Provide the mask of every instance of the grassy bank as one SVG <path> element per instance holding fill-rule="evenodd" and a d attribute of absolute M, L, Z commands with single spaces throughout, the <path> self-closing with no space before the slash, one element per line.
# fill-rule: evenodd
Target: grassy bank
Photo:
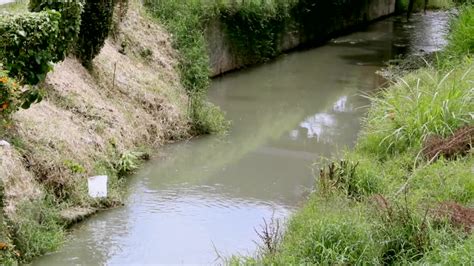
<path fill-rule="evenodd" d="M 417 70 L 403 77 L 397 78 L 391 86 L 372 97 L 372 106 L 355 149 L 343 153 L 342 160 L 320 163 L 327 166 L 318 171 L 316 190 L 304 207 L 291 218 L 283 235 L 269 227 L 264 234 L 262 250 L 256 258 L 233 258 L 230 263 L 267 264 L 287 265 L 294 264 L 420 264 L 469 265 L 474 261 L 474 182 L 472 145 L 474 134 L 473 124 L 474 106 L 474 64 L 471 54 L 474 44 L 474 7 L 470 5 L 461 8 L 459 17 L 453 22 L 448 45 L 439 56 L 439 62 L 432 66 Z"/>
<path fill-rule="evenodd" d="M 117 22 L 112 35 L 106 42 L 99 55 L 93 60 L 91 69 L 84 68 L 79 60 L 71 56 L 54 65 L 54 71 L 48 73 L 46 80 L 38 85 L 44 95 L 43 101 L 26 110 L 20 110 L 0 124 L 0 175 L 2 211 L 0 215 L 0 264 L 10 264 L 16 261 L 27 262 L 35 257 L 54 250 L 62 244 L 68 226 L 100 210 L 120 206 L 127 173 L 135 169 L 151 150 L 157 151 L 163 144 L 190 137 L 192 121 L 188 112 L 189 98 L 176 71 L 176 52 L 171 46 L 168 33 L 159 25 L 148 18 L 144 11 L 140 1 L 130 1 L 125 17 L 113 17 Z M 87 177 L 106 174 L 109 178 L 107 199 L 95 199 L 88 196 Z M 12 6 L 2 6 L 0 12 L 7 12 L 27 13 L 26 1 Z M 12 83 L 0 69 L 0 82 Z"/>

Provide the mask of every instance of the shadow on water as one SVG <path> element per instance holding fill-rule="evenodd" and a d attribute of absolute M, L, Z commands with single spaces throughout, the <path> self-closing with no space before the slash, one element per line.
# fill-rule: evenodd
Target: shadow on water
<path fill-rule="evenodd" d="M 369 101 L 359 94 L 372 92 L 385 81 L 374 74 L 386 61 L 406 52 L 415 53 L 421 49 L 428 51 L 439 49 L 444 43 L 442 34 L 447 24 L 447 14 L 431 13 L 426 16 L 417 16 L 413 23 L 408 24 L 395 17 L 375 23 L 363 31 L 336 39 L 324 46 L 312 50 L 292 53 L 265 65 L 230 74 L 215 80 L 209 94 L 210 100 L 222 107 L 233 122 L 232 132 L 226 137 L 205 136 L 188 142 L 166 147 L 160 160 L 155 161 L 131 179 L 126 207 L 102 213 L 75 227 L 69 240 L 61 251 L 39 258 L 34 264 L 41 265 L 62 264 L 199 263 L 214 263 L 217 256 L 216 249 L 223 256 L 236 253 L 251 254 L 256 250 L 254 228 L 273 215 L 278 218 L 285 218 L 304 200 L 313 186 L 312 163 L 322 157 L 329 157 L 344 148 L 353 146 Z"/>

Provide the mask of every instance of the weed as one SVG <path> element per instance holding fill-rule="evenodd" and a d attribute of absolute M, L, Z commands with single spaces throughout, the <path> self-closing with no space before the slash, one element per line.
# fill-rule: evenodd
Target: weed
<path fill-rule="evenodd" d="M 127 151 L 123 153 L 122 153 L 120 157 L 116 163 L 114 167 L 119 176 L 123 176 L 137 169 L 138 169 L 139 165 L 140 159 L 143 155 L 143 153 L 139 152 L 133 152 Z"/>
<path fill-rule="evenodd" d="M 150 60 L 150 59 L 153 55 L 153 53 L 149 48 L 145 48 L 140 51 L 140 56 L 147 61 Z"/>
<path fill-rule="evenodd" d="M 260 248 L 262 253 L 268 256 L 271 256 L 276 254 L 281 243 L 282 235 L 280 221 L 274 217 L 272 217 L 269 223 L 264 218 L 262 226 L 261 224 L 261 231 L 255 230 L 256 233 L 259 237 L 263 244 L 258 244 Z"/>
<path fill-rule="evenodd" d="M 225 134 L 230 126 L 230 122 L 226 120 L 223 112 L 215 105 L 202 99 L 198 98 L 192 98 L 190 111 L 194 122 L 193 128 L 196 134 L 202 133 L 209 134 Z"/>
<path fill-rule="evenodd" d="M 76 174 L 82 174 L 86 172 L 85 168 L 80 164 L 71 160 L 68 160 L 64 161 L 65 166 L 73 173 Z"/>

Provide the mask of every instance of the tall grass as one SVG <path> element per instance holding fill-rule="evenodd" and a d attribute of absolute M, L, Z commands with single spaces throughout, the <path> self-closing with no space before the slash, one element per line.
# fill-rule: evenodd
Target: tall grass
<path fill-rule="evenodd" d="M 467 56 L 465 55 L 470 56 L 474 51 L 474 5 L 471 4 L 460 7 L 459 12 L 459 16 L 452 22 L 451 31 L 449 35 L 449 42 L 445 50 L 440 56 L 440 67 L 447 69 L 451 68 L 457 64 Z"/>
<path fill-rule="evenodd" d="M 366 122 L 366 127 L 357 148 L 376 154 L 381 158 L 386 158 L 393 154 L 402 153 L 410 149 L 420 149 L 422 143 L 428 136 L 433 135 L 447 136 L 452 134 L 457 128 L 473 122 L 471 116 L 474 112 L 474 106 L 472 102 L 474 95 L 472 84 L 474 80 L 474 71 L 472 63 L 468 63 L 448 72 L 440 72 L 433 68 L 422 69 L 401 79 L 394 85 L 384 90 L 376 97 L 371 98 L 373 103 Z"/>
<path fill-rule="evenodd" d="M 64 238 L 65 231 L 59 215 L 57 207 L 53 201 L 47 198 L 37 199 L 37 202 L 30 202 L 26 201 L 20 204 L 19 208 L 17 211 L 17 216 L 14 220 L 9 222 L 9 226 L 12 228 L 13 236 L 12 236 L 15 247 L 21 254 L 21 258 L 26 262 L 31 261 L 31 259 L 35 257 L 57 249 L 61 245 Z"/>

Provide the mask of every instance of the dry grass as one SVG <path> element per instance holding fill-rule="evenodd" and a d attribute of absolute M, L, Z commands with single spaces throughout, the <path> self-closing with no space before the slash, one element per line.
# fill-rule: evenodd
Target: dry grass
<path fill-rule="evenodd" d="M 447 218 L 453 225 L 461 228 L 467 233 L 471 233 L 474 228 L 474 208 L 465 207 L 457 203 L 453 202 L 443 202 L 438 208 L 435 212 L 435 216 L 442 219 Z"/>
<path fill-rule="evenodd" d="M 53 191 L 58 200 L 66 199 L 87 208 L 90 203 L 85 198 L 86 177 L 104 173 L 97 163 L 106 162 L 112 165 L 113 157 L 128 151 L 139 149 L 143 147 L 156 148 L 166 142 L 188 137 L 190 121 L 187 113 L 188 99 L 175 70 L 176 56 L 171 46 L 168 35 L 163 29 L 146 18 L 138 1 L 131 1 L 130 7 L 116 32 L 113 39 L 108 40 L 100 55 L 93 61 L 93 71 L 88 73 L 75 58 L 68 58 L 63 62 L 55 66 L 54 72 L 50 73 L 44 85 L 48 95 L 45 100 L 29 109 L 18 112 L 14 117 L 13 137 L 21 140 L 23 159 L 17 151 L 2 151 L 0 170 L 5 183 L 6 207 L 9 213 L 15 213 L 15 203 L 20 195 L 24 198 L 40 193 L 35 179 Z"/>
<path fill-rule="evenodd" d="M 40 197 L 43 192 L 38 188 L 37 183 L 31 173 L 27 171 L 22 162 L 18 153 L 13 148 L 0 146 L 0 175 L 4 191 L 3 200 L 5 215 L 10 219 L 15 219 L 15 214 L 16 206 L 25 200 L 33 200 Z"/>
<path fill-rule="evenodd" d="M 438 136 L 430 136 L 426 139 L 424 143 L 423 152 L 426 158 L 431 161 L 435 160 L 439 157 L 443 156 L 447 158 L 453 158 L 457 156 L 466 155 L 472 148 L 474 137 L 474 126 L 465 126 L 455 131 L 452 136 L 446 138 L 442 138 Z"/>

